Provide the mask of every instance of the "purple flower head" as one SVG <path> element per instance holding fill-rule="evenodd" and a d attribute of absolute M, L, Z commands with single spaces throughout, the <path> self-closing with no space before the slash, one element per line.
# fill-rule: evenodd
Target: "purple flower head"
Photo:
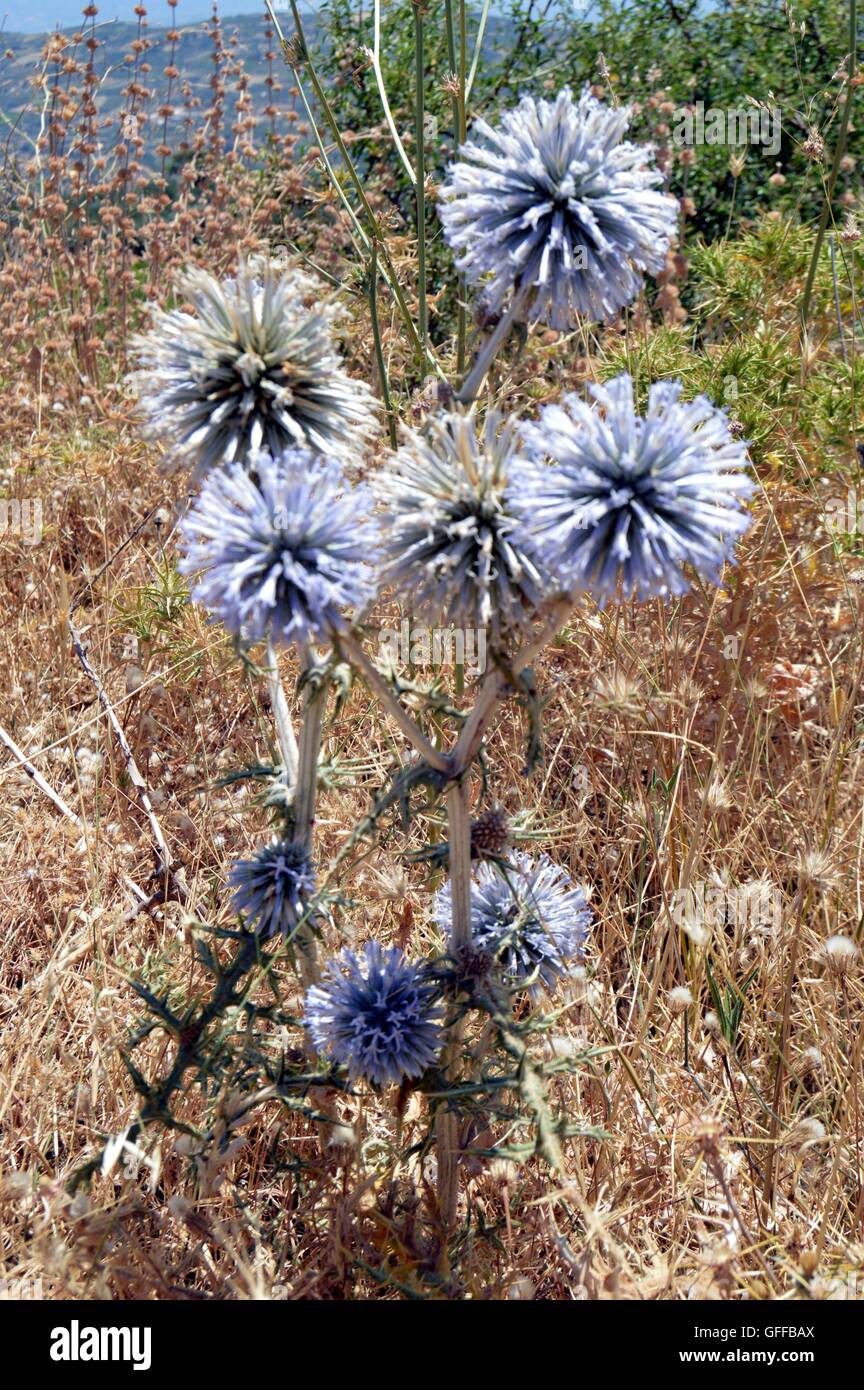
<path fill-rule="evenodd" d="M 263 847 L 252 859 L 236 861 L 229 872 L 229 884 L 233 889 L 232 905 L 237 914 L 243 914 L 250 929 L 265 937 L 277 935 L 291 936 L 315 891 L 315 876 L 308 849 L 299 842 L 283 840 Z"/>
<path fill-rule="evenodd" d="M 619 591 L 642 598 L 685 593 L 689 586 L 683 567 L 690 566 L 701 579 L 718 585 L 724 562 L 733 559 L 735 543 L 751 523 L 742 503 L 755 491 L 745 443 L 732 437 L 725 413 L 703 396 L 684 403 L 679 382 L 658 382 L 650 388 L 646 416 L 637 416 L 631 378 L 625 374 L 601 386 L 591 385 L 592 404 L 572 394 L 542 409 L 538 420 L 521 427 L 526 459 L 512 470 L 509 509 L 523 520 L 560 587 L 590 590 L 602 604 Z"/>
<path fill-rule="evenodd" d="M 376 592 L 376 576 L 367 562 L 377 546 L 378 531 L 371 517 L 373 502 L 365 486 L 348 487 L 337 461 L 319 458 L 306 450 L 290 450 L 275 458 L 262 452 L 253 459 L 254 479 L 238 464 L 214 471 L 205 478 L 197 501 L 180 525 L 186 548 L 180 569 L 201 574 L 193 590 L 194 599 L 212 612 L 234 634 L 252 642 L 266 637 L 277 643 L 325 641 L 340 622 L 342 611 L 367 604 Z"/>
<path fill-rule="evenodd" d="M 543 985 L 550 990 L 581 954 L 593 918 L 583 889 L 572 884 L 565 870 L 544 855 L 535 860 L 522 851 L 512 854 L 507 870 L 486 861 L 476 870 L 471 889 L 471 926 L 473 943 L 499 962 L 508 981 L 516 986 L 537 976 L 530 989 L 535 996 Z M 438 892 L 435 913 L 440 927 L 449 934 L 452 928 L 452 896 L 449 882 Z"/>
<path fill-rule="evenodd" d="M 623 140 L 631 116 L 628 107 L 609 108 L 594 98 L 586 87 L 576 102 L 565 87 L 553 102 L 525 96 L 515 109 L 504 114 L 497 129 L 478 119 L 474 126 L 475 138 L 461 147 L 462 160 L 453 165 L 441 190 L 439 209 L 447 242 L 459 253 L 456 264 L 472 285 L 482 285 L 482 300 L 491 312 L 500 313 L 517 286 L 528 293 L 522 319 L 538 319 L 557 328 L 571 328 L 578 313 L 596 320 L 609 319 L 635 298 L 642 284 L 642 271 L 659 272 L 677 230 L 677 200 L 656 190 L 663 175 L 646 167 L 654 149 Z"/>
<path fill-rule="evenodd" d="M 386 562 L 381 578 L 410 600 L 415 613 L 469 628 L 490 629 L 494 640 L 527 626 L 545 593 L 545 578 L 538 567 L 526 528 L 518 523 L 505 504 L 504 497 L 514 450 L 514 425 L 490 413 L 479 437 L 474 414 L 454 412 L 432 418 L 423 433 L 411 431 L 387 468 L 374 479 L 373 487 L 386 512 L 383 529 Z"/>
<path fill-rule="evenodd" d="M 225 462 L 245 462 L 249 454 L 263 448 L 274 454 L 289 448 L 308 447 L 320 453 L 343 458 L 360 451 L 375 427 L 376 402 L 367 385 L 346 375 L 331 335 L 342 310 L 322 295 L 320 285 L 299 270 L 279 268 L 260 259 L 241 266 L 236 276 L 220 281 L 199 268 L 187 271 L 177 287 L 192 309 L 153 310 L 150 330 L 133 341 L 140 369 L 132 375 L 149 435 L 167 444 L 170 459 L 206 471 Z"/>
<path fill-rule="evenodd" d="M 306 994 L 306 1023 L 317 1051 L 329 1054 L 336 1063 L 346 1068 L 351 1081 L 362 1080 L 379 1087 L 418 1077 L 436 1060 L 442 1044 L 442 1011 L 437 1002 L 437 990 L 425 968 L 409 963 L 398 949 L 383 951 L 377 942 L 369 942 L 361 956 L 347 950 L 328 964 L 320 984 L 311 987 Z"/>

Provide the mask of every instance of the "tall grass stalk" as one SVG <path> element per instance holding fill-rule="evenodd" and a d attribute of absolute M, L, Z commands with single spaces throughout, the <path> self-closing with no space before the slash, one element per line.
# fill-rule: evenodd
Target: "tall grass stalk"
<path fill-rule="evenodd" d="M 857 0 L 849 0 L 849 28 L 846 89 L 846 94 L 837 134 L 831 168 L 824 190 L 824 201 L 817 230 L 801 304 L 800 314 L 802 331 L 806 332 L 809 320 L 811 303 L 822 246 L 832 212 L 832 202 L 846 146 L 856 88 L 854 84 L 857 47 Z"/>
<path fill-rule="evenodd" d="M 428 338 L 428 319 L 426 269 L 426 214 L 425 191 L 425 102 L 424 17 L 426 0 L 412 0 L 415 42 L 415 132 L 416 154 L 416 224 L 418 251 L 418 329 L 421 345 L 426 349 Z"/>
<path fill-rule="evenodd" d="M 421 360 L 427 362 L 440 374 L 438 361 L 421 340 L 391 260 L 387 252 L 384 235 L 344 141 L 336 118 L 310 57 L 296 0 L 290 1 L 297 36 L 293 45 L 285 37 L 273 11 L 269 0 L 265 0 L 268 12 L 276 30 L 285 60 L 291 68 L 298 86 L 302 92 L 300 57 L 304 59 L 312 88 L 349 178 L 356 192 L 368 224 L 367 236 L 377 241 L 387 282 L 395 299 L 408 335 Z M 338 187 L 338 180 L 330 169 L 332 182 Z"/>

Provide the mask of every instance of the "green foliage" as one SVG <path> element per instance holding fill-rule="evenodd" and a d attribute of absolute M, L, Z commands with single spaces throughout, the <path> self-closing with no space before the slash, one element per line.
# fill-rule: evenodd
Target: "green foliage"
<path fill-rule="evenodd" d="M 769 208 L 779 208 L 807 220 L 820 208 L 823 168 L 801 150 L 811 126 L 820 130 L 829 152 L 841 81 L 836 75 L 848 45 L 846 6 L 831 0 L 792 0 L 787 18 L 780 0 L 723 0 L 706 7 L 655 0 L 596 0 L 587 12 L 574 0 L 552 9 L 540 0 L 514 0 L 489 17 L 467 113 L 490 118 L 524 92 L 546 95 L 565 85 L 598 84 L 612 100 L 639 103 L 631 129 L 635 138 L 674 145 L 676 118 L 660 104 L 704 103 L 705 110 L 752 111 L 751 99 L 781 110 L 780 149 L 775 155 L 761 145 L 698 145 L 694 164 L 685 168 L 675 157 L 668 174 L 671 192 L 694 199 L 696 228 L 712 240 L 728 231 L 731 215 L 750 220 Z M 351 151 L 391 205 L 397 223 L 410 229 L 414 223 L 411 186 L 386 127 L 374 75 L 364 49 L 372 45 L 373 25 L 365 11 L 361 22 L 352 0 L 326 0 L 320 16 L 322 50 L 315 58 L 327 78 L 329 95 L 343 128 L 361 137 Z M 445 4 L 440 0 L 428 6 L 425 25 L 426 105 L 428 114 L 427 169 L 437 182 L 454 148 L 453 104 L 443 84 L 450 71 Z M 411 0 L 386 0 L 382 5 L 381 61 L 385 85 L 396 124 L 410 157 L 415 75 Z M 471 4 L 466 10 L 467 68 L 473 58 L 481 9 Z M 778 232 L 778 278 L 785 256 L 795 254 L 795 242 L 783 249 Z M 853 132 L 848 146 L 851 156 L 862 155 L 861 136 Z M 454 1 L 455 55 L 458 69 L 459 5 Z M 732 155 L 745 156 L 738 178 L 729 167 Z M 782 191 L 767 183 L 773 173 L 785 175 Z M 441 242 L 429 217 L 433 246 Z M 442 288 L 436 272 L 429 291 Z M 845 174 L 837 191 L 846 191 Z"/>
<path fill-rule="evenodd" d="M 727 979 L 725 995 L 715 980 L 709 961 L 706 960 L 706 970 L 711 997 L 719 1020 L 722 1034 L 733 1050 L 737 1049 L 740 1030 L 744 1012 L 746 992 L 758 972 L 755 967 L 738 986 Z"/>

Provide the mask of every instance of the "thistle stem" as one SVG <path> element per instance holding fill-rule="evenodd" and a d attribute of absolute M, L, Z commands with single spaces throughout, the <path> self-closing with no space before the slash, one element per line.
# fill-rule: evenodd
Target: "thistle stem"
<path fill-rule="evenodd" d="M 288 705 L 278 666 L 278 660 L 273 644 L 268 641 L 266 659 L 266 676 L 274 718 L 279 746 L 289 788 L 296 785 L 298 776 L 298 746 Z"/>
<path fill-rule="evenodd" d="M 386 681 L 368 657 L 360 644 L 346 628 L 338 633 L 336 641 L 349 661 L 361 674 L 372 690 L 412 744 L 429 765 L 443 772 L 449 772 L 450 762 L 446 754 L 435 748 L 422 732 L 414 720 L 396 699 Z"/>
<path fill-rule="evenodd" d="M 452 946 L 457 951 L 469 944 L 471 937 L 471 835 L 467 785 L 464 778 L 450 783 L 447 794 L 447 814 L 450 874 L 452 901 Z"/>
<path fill-rule="evenodd" d="M 376 358 L 387 420 L 391 446 L 396 450 L 397 444 L 396 418 L 392 405 L 389 387 L 389 378 L 383 348 L 378 310 L 377 287 L 378 278 L 377 247 L 373 242 L 371 262 L 368 281 L 370 314 Z"/>
<path fill-rule="evenodd" d="M 466 137 L 465 87 L 462 83 L 455 85 L 457 65 L 453 11 L 453 0 L 445 0 L 445 24 L 448 60 L 451 76 L 454 80 L 452 100 L 454 150 L 457 155 Z M 459 276 L 457 286 L 458 293 L 457 312 L 457 374 L 461 375 L 465 368 L 467 333 L 467 314 L 465 300 L 465 285 L 464 278 Z"/>
<path fill-rule="evenodd" d="M 485 731 L 508 684 L 511 676 L 519 673 L 535 659 L 561 628 L 576 602 L 574 595 L 565 593 L 552 600 L 547 609 L 547 621 L 536 638 L 515 655 L 506 670 L 496 665 L 487 675 L 476 702 L 464 723 L 451 756 L 452 773 L 457 776 L 468 768 L 478 753 Z"/>
<path fill-rule="evenodd" d="M 450 880 L 452 911 L 452 949 L 456 955 L 469 944 L 471 939 L 471 836 L 467 780 L 461 779 L 450 783 L 447 794 L 447 812 Z M 437 1189 L 439 1210 L 444 1232 L 452 1231 L 457 1215 L 459 1176 L 458 1167 L 459 1125 L 457 1113 L 443 1105 L 436 1118 Z M 443 1068 L 447 1077 L 453 1079 L 461 1051 L 462 1028 L 458 1020 L 451 1017 L 447 1027 L 448 1041 L 443 1060 Z"/>
<path fill-rule="evenodd" d="M 327 696 L 327 684 L 310 686 L 306 695 L 299 741 L 297 778 L 293 804 L 294 818 L 294 836 L 311 854 L 318 787 L 318 769 L 323 722 Z M 305 924 L 297 933 L 299 968 L 304 988 L 315 984 L 319 977 L 317 945 L 312 931 Z M 306 671 L 310 671 L 313 660 L 312 652 L 306 652 Z"/>
<path fill-rule="evenodd" d="M 832 164 L 825 190 L 824 202 L 812 253 L 800 311 L 802 332 L 807 330 L 811 300 L 815 282 L 821 250 L 831 213 L 833 197 L 843 156 L 845 152 L 855 90 L 853 83 L 856 56 L 857 34 L 857 0 L 849 0 L 849 46 L 846 95 L 844 106 L 841 115 Z"/>
<path fill-rule="evenodd" d="M 464 404 L 469 404 L 475 399 L 496 355 L 506 340 L 519 317 L 527 297 L 527 291 L 523 290 L 514 294 L 512 302 L 479 351 L 469 372 L 455 396 L 458 401 Z"/>

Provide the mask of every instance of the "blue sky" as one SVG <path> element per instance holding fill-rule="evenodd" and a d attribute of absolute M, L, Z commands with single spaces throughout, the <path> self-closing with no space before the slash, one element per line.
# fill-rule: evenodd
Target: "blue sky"
<path fill-rule="evenodd" d="M 89 0 L 0 0 L 0 27 L 6 31 L 31 34 L 44 32 L 58 27 L 67 28 L 78 26 L 82 21 L 82 9 Z M 99 8 L 98 23 L 117 19 L 134 22 L 134 7 L 138 0 L 95 0 Z M 191 24 L 210 17 L 213 0 L 179 0 L 175 15 L 179 23 Z M 243 14 L 265 14 L 264 0 L 219 0 L 219 12 L 224 17 Z M 148 20 L 152 26 L 168 25 L 172 12 L 165 0 L 144 0 L 148 11 Z M 290 11 L 288 0 L 270 0 L 277 14 Z M 301 10 L 315 9 L 319 0 L 301 0 Z M 493 1 L 493 10 L 500 7 Z"/>
<path fill-rule="evenodd" d="M 81 10 L 88 0 L 0 0 L 0 20 L 4 29 L 11 32 L 38 33 L 58 27 L 72 27 L 81 23 Z M 115 18 L 130 21 L 134 20 L 134 7 L 138 0 L 95 0 L 99 8 L 99 22 Z M 212 0 L 180 0 L 176 12 L 178 22 L 193 23 L 210 16 Z M 263 0 L 220 0 L 219 9 L 224 16 L 264 13 Z M 152 25 L 163 25 L 169 22 L 171 11 L 165 0 L 144 0 L 148 11 L 148 19 Z M 279 13 L 280 8 L 288 8 L 287 0 L 277 1 L 273 8 Z M 310 0 L 304 0 L 303 9 L 310 9 Z"/>

